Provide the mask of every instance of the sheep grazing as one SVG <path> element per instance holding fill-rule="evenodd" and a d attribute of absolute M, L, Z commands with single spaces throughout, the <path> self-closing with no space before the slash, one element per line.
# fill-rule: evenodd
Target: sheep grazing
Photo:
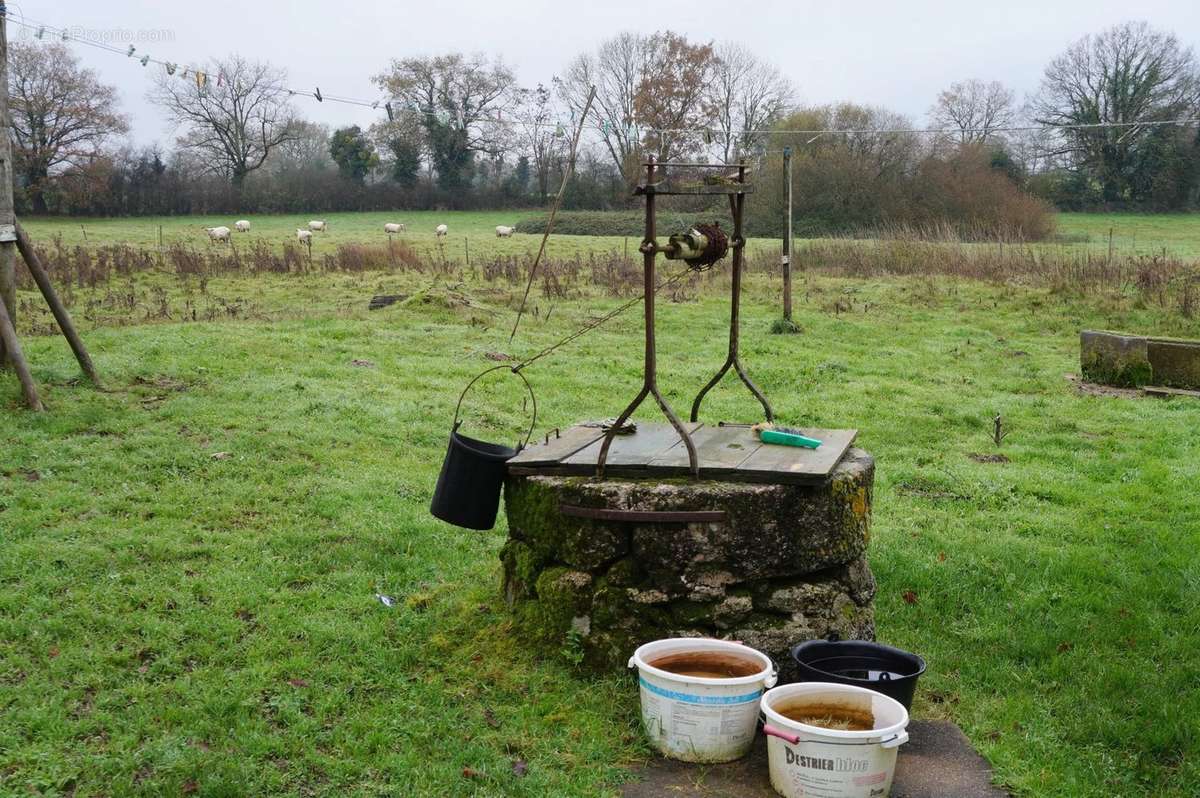
<path fill-rule="evenodd" d="M 328 224 L 324 221 L 313 220 L 308 223 L 308 227 L 310 231 L 317 231 L 324 232 Z"/>
<path fill-rule="evenodd" d="M 237 231 L 244 233 L 249 232 L 251 226 L 249 220 L 237 220 L 234 226 Z"/>
<path fill-rule="evenodd" d="M 495 230 L 497 238 L 508 237 L 512 237 L 515 231 L 515 227 L 511 226 L 497 226 Z"/>
<path fill-rule="evenodd" d="M 310 230 L 302 229 L 297 229 L 296 234 L 297 240 L 301 243 L 311 245 L 311 241 L 314 233 Z"/>
<path fill-rule="evenodd" d="M 448 226 L 445 224 L 439 224 L 435 229 L 435 234 L 438 238 L 446 236 L 448 233 Z"/>
<path fill-rule="evenodd" d="M 384 228 L 385 233 L 390 234 L 395 234 L 405 232 L 406 226 L 402 223 L 385 223 Z"/>
<path fill-rule="evenodd" d="M 224 226 L 205 228 L 211 242 L 223 241 L 228 242 L 230 238 L 231 229 Z"/>

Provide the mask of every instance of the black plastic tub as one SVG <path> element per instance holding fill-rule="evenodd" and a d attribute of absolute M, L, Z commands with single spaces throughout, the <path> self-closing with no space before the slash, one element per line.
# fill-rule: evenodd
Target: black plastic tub
<path fill-rule="evenodd" d="M 927 667 L 925 661 L 918 655 L 878 643 L 867 641 L 834 641 L 816 640 L 799 644 L 792 648 L 791 655 L 799 670 L 799 682 L 827 682 L 868 688 L 888 696 L 900 702 L 906 710 L 910 709 L 918 679 Z"/>

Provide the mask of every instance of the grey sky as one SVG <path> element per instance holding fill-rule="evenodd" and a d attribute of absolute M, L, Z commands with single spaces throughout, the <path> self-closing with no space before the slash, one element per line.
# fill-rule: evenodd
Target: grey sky
<path fill-rule="evenodd" d="M 152 40 L 165 31 L 164 41 L 136 43 L 139 51 L 170 62 L 193 63 L 235 51 L 286 67 L 292 87 L 367 99 L 378 97 L 370 78 L 397 56 L 455 51 L 500 53 L 524 86 L 548 81 L 577 53 L 624 29 L 672 29 L 699 41 L 724 28 L 730 34 L 715 37 L 740 40 L 785 71 L 797 83 L 802 101 L 816 103 L 846 100 L 883 105 L 921 120 L 938 91 L 954 81 L 973 77 L 1004 82 L 1022 96 L 1036 87 L 1045 63 L 1078 37 L 1128 19 L 1145 19 L 1157 27 L 1173 30 L 1186 45 L 1200 46 L 1200 3 L 1186 0 L 1145 0 L 1136 4 L 1106 0 L 1022 0 L 998 4 L 917 0 L 857 3 L 748 1 L 610 0 L 581 4 L 516 0 L 433 2 L 287 2 L 283 0 L 210 0 L 200 3 L 135 0 L 29 0 L 8 3 L 12 13 L 55 26 L 82 29 L 117 40 L 147 32 Z M 146 101 L 150 71 L 131 59 L 74 44 L 83 61 L 120 89 L 123 110 L 133 117 L 135 141 L 172 143 L 174 136 L 160 112 Z M 295 104 L 304 117 L 333 125 L 368 124 L 381 112 L 301 98 Z M 12 25 L 12 37 L 30 33 Z"/>

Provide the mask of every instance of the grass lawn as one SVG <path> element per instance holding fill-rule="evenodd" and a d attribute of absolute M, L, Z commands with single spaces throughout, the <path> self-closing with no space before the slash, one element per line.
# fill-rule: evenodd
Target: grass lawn
<path fill-rule="evenodd" d="M 511 632 L 499 591 L 497 554 L 506 530 L 472 534 L 434 521 L 426 512 L 459 390 L 495 350 L 531 354 L 618 302 L 612 298 L 545 300 L 509 350 L 510 291 L 468 282 L 468 308 L 432 301 L 367 312 L 369 295 L 425 287 L 427 278 L 376 273 L 211 279 L 210 293 L 254 299 L 253 319 L 89 328 L 85 335 L 110 391 L 84 387 L 62 339 L 28 336 L 25 344 L 50 411 L 21 411 L 11 374 L 0 380 L 0 795 L 614 796 L 629 767 L 648 754 L 637 729 L 636 688 L 628 676 L 589 678 L 576 673 L 559 650 L 533 650 Z M 1200 781 L 1200 559 L 1200 401 L 1081 396 L 1064 374 L 1078 371 L 1078 329 L 1102 326 L 1197 338 L 1200 325 L 1109 295 L 1081 297 L 944 279 L 841 280 L 814 274 L 808 300 L 797 302 L 802 336 L 767 336 L 775 312 L 774 285 L 755 275 L 744 307 L 743 360 L 787 424 L 854 427 L 879 462 L 870 561 L 878 581 L 879 639 L 922 653 L 930 663 L 913 714 L 954 719 L 995 766 L 998 780 L 1021 796 L 1189 795 Z M 634 311 L 529 369 L 545 428 L 617 413 L 640 385 L 640 321 Z M 660 382 L 678 410 L 724 358 L 727 306 L 716 286 L 693 301 L 660 303 Z M 522 424 L 517 380 L 499 381 L 473 397 L 468 426 L 482 437 L 511 441 Z M 747 419 L 756 406 L 732 381 L 705 401 L 711 419 Z M 1010 433 L 999 450 L 990 441 L 991 418 L 1000 412 Z M 478 235 L 510 215 L 477 214 Z M 997 453 L 1009 463 L 977 463 L 969 455 Z"/>

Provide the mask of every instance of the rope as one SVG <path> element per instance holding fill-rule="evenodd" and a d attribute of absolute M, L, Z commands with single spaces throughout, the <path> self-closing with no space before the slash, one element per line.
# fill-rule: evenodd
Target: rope
<path fill-rule="evenodd" d="M 644 296 L 638 296 L 624 303 L 608 313 L 590 322 L 556 343 L 527 358 L 517 365 L 512 367 L 512 371 L 516 372 L 570 343 L 619 315 L 637 303 L 644 301 Z M 692 270 L 688 269 L 681 272 L 659 283 L 654 289 L 655 293 L 666 287 L 674 284 L 690 274 Z"/>
<path fill-rule="evenodd" d="M 522 301 L 509 338 L 510 345 L 516 334 L 525 309 L 529 293 L 548 240 L 552 232 L 557 214 L 574 170 L 578 146 L 586 118 L 595 97 L 596 89 L 594 85 L 590 88 L 589 96 L 573 138 L 568 163 L 563 175 L 561 184 L 549 217 L 546 228 L 538 252 L 532 265 Z"/>

